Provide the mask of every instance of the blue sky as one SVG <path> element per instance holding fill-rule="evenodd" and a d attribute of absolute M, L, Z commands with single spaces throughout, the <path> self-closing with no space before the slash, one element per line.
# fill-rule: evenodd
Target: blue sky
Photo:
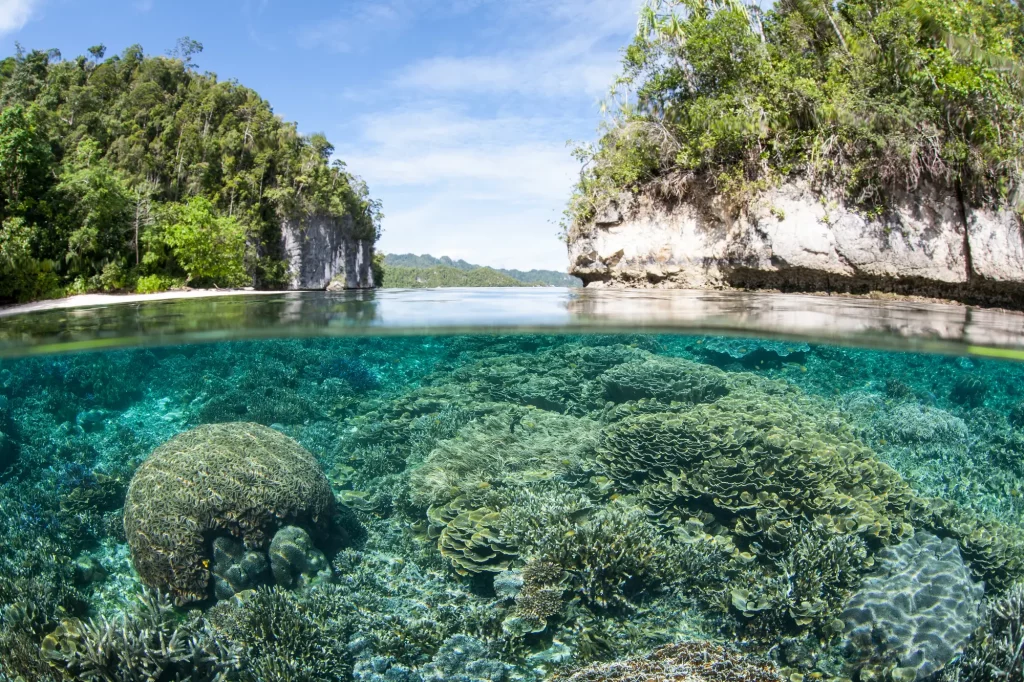
<path fill-rule="evenodd" d="M 620 52 L 635 28 L 637 0 L 205 0 L 0 0 L 0 36 L 10 53 L 16 40 L 28 48 L 58 48 L 68 58 L 99 42 L 108 46 L 108 55 L 137 42 L 150 54 L 163 54 L 183 35 L 203 42 L 206 51 L 195 60 L 201 68 L 256 89 L 284 119 L 297 121 L 301 132 L 325 131 L 352 171 L 366 179 L 373 195 L 384 201 L 384 252 L 432 253 L 500 267 L 566 269 L 565 248 L 558 239 L 558 222 L 577 169 L 566 140 L 592 141 L 601 118 L 600 105 L 617 70 Z"/>

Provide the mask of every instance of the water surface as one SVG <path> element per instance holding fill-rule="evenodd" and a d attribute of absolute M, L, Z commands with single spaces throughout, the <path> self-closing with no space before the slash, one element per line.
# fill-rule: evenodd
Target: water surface
<path fill-rule="evenodd" d="M 1024 574 L 1024 364 L 991 357 L 1017 354 L 1021 316 L 960 307 L 816 297 L 673 292 L 445 291 L 334 295 L 287 294 L 60 309 L 0 316 L 0 591 L 0 679 L 490 680 L 627 679 L 713 679 L 709 659 L 757 680 L 870 679 L 909 682 L 944 675 L 980 679 L 1013 656 L 997 647 L 1000 622 L 988 608 L 1012 603 Z"/>

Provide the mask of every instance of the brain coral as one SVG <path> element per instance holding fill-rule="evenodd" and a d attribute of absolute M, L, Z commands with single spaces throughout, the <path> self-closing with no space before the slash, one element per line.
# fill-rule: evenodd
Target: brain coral
<path fill-rule="evenodd" d="M 926 532 L 918 532 L 914 537 L 898 545 L 884 549 L 875 556 L 880 565 L 875 574 L 865 579 L 860 589 L 848 603 L 842 615 L 846 627 L 848 655 L 871 672 L 898 663 L 891 675 L 896 682 L 911 682 L 928 677 L 951 661 L 963 648 L 979 619 L 983 585 L 973 581 L 963 561 L 956 541 L 950 538 L 940 539 Z"/>
<path fill-rule="evenodd" d="M 335 501 L 329 484 L 315 458 L 292 439 L 272 429 L 252 423 L 228 423 L 202 426 L 178 435 L 157 448 L 139 468 L 130 483 L 124 508 L 124 527 L 135 567 L 145 584 L 169 591 L 180 604 L 209 597 L 209 536 L 231 534 L 241 539 L 248 548 L 261 548 L 277 528 L 285 523 L 304 524 L 324 532 L 332 517 Z"/>

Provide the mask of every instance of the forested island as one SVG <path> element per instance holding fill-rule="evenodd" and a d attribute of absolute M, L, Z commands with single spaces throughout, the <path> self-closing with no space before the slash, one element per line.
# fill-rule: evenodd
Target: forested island
<path fill-rule="evenodd" d="M 183 286 L 280 288 L 290 277 L 282 240 L 282 224 L 301 225 L 308 215 L 341 221 L 354 239 L 374 241 L 380 233 L 380 203 L 371 198 L 366 185 L 332 157 L 333 147 L 323 134 L 303 135 L 275 114 L 270 104 L 251 89 L 209 73 L 199 73 L 193 60 L 202 50 L 200 43 L 184 38 L 169 56 L 148 56 L 137 44 L 110 58 L 101 44 L 75 59 L 64 59 L 58 50 L 22 50 L 0 62 L 0 301 L 14 301 L 96 291 L 156 291 Z"/>
<path fill-rule="evenodd" d="M 581 287 L 581 280 L 561 272 L 537 269 L 527 271 L 486 267 L 472 264 L 460 259 L 454 260 L 446 256 L 438 258 L 429 255 L 401 254 L 386 254 L 383 258 L 379 279 L 382 286 L 386 288 L 469 287 L 511 287 L 534 286 Z"/>
<path fill-rule="evenodd" d="M 613 112 L 598 143 L 575 150 L 584 168 L 565 217 L 572 272 L 591 284 L 643 286 L 758 286 L 854 290 L 878 288 L 997 302 L 1024 303 L 1024 253 L 1021 224 L 1024 141 L 1024 11 L 1015 0 L 841 0 L 835 3 L 782 0 L 765 9 L 736 0 L 658 0 L 643 7 L 635 40 L 626 48 Z"/>

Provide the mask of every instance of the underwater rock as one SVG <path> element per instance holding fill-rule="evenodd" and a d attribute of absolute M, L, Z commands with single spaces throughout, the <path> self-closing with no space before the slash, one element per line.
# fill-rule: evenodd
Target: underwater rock
<path fill-rule="evenodd" d="M 212 571 L 215 597 L 219 600 L 227 599 L 242 591 L 252 589 L 266 582 L 268 575 L 267 559 L 262 552 L 246 550 L 243 544 L 221 535 L 213 542 L 213 562 Z"/>
<path fill-rule="evenodd" d="M 897 663 L 891 678 L 897 682 L 910 682 L 926 678 L 944 667 L 961 651 L 978 622 L 983 591 L 982 583 L 973 581 L 955 540 L 918 531 L 913 538 L 879 552 L 876 557 L 878 567 L 875 573 L 864 580 L 860 589 L 850 600 L 842 614 L 847 633 L 846 649 L 848 658 L 861 668 L 866 668 L 879 679 L 883 669 Z"/>
<path fill-rule="evenodd" d="M 304 529 L 294 526 L 285 526 L 276 533 L 271 541 L 269 553 L 272 573 L 277 584 L 286 588 L 305 585 L 329 566 L 323 552 L 315 547 L 310 536 Z"/>
<path fill-rule="evenodd" d="M 730 651 L 718 645 L 706 642 L 683 642 L 662 647 L 640 658 L 598 664 L 553 677 L 554 682 L 782 682 L 782 677 L 770 663 Z"/>
<path fill-rule="evenodd" d="M 313 456 L 292 439 L 266 427 L 249 423 L 231 423 L 202 426 L 178 435 L 157 448 L 139 468 L 130 482 L 124 509 L 124 528 L 135 568 L 146 585 L 169 591 L 179 604 L 208 598 L 210 579 L 204 534 L 211 532 L 226 532 L 239 537 L 248 548 L 260 548 L 281 524 L 301 522 L 326 535 L 334 510 L 334 496 L 324 473 Z"/>

